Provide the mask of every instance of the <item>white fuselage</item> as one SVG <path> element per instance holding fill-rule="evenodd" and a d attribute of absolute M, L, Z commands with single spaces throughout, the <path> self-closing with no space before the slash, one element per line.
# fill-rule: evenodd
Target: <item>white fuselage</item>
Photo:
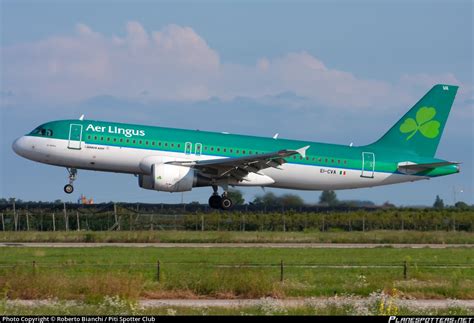
<path fill-rule="evenodd" d="M 157 163 L 178 160 L 199 160 L 223 158 L 223 157 L 203 154 L 199 156 L 191 154 L 154 150 L 91 144 L 81 142 L 81 149 L 69 149 L 67 140 L 29 136 L 24 136 L 14 141 L 13 148 L 16 153 L 28 159 L 47 164 L 72 168 L 111 172 L 148 175 L 148 168 L 143 166 L 144 161 L 151 159 Z M 360 169 L 352 169 L 337 167 L 323 167 L 312 165 L 294 164 L 290 162 L 282 165 L 281 169 L 271 168 L 263 169 L 261 173 L 271 178 L 274 182 L 263 185 L 257 182 L 245 181 L 235 184 L 242 186 L 268 186 L 281 188 L 305 190 L 325 190 L 348 189 L 392 184 L 423 179 L 428 177 L 382 172 L 374 172 L 372 177 L 363 177 Z"/>

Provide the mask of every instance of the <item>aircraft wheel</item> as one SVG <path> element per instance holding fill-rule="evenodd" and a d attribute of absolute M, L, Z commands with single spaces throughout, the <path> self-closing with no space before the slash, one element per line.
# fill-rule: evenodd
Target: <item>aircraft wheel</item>
<path fill-rule="evenodd" d="M 211 208 L 218 209 L 221 207 L 221 202 L 222 198 L 218 195 L 212 195 L 209 199 L 209 205 Z"/>
<path fill-rule="evenodd" d="M 220 205 L 223 210 L 228 210 L 233 207 L 233 203 L 231 199 L 227 197 L 222 197 Z"/>
<path fill-rule="evenodd" d="M 68 194 L 70 194 L 74 191 L 74 187 L 70 184 L 68 184 L 64 186 L 64 192 Z"/>

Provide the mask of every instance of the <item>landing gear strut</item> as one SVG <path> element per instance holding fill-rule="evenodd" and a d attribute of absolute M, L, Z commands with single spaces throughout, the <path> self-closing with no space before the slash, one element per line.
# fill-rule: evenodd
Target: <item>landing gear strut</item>
<path fill-rule="evenodd" d="M 67 168 L 67 170 L 69 174 L 69 184 L 65 185 L 64 188 L 64 192 L 68 194 L 70 194 L 74 191 L 73 182 L 76 180 L 77 176 L 77 169 L 73 168 Z"/>
<path fill-rule="evenodd" d="M 226 210 L 230 209 L 233 205 L 233 203 L 231 199 L 227 196 L 227 191 L 224 191 L 224 192 L 221 197 L 218 193 L 218 187 L 215 185 L 212 186 L 214 193 L 213 191 L 213 195 L 209 198 L 209 205 L 211 208 L 218 209 Z"/>

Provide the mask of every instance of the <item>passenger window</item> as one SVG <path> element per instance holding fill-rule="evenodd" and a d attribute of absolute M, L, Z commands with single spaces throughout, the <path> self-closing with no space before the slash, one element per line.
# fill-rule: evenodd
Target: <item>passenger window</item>
<path fill-rule="evenodd" d="M 120 140 L 121 144 L 123 142 L 123 138 L 121 138 Z"/>

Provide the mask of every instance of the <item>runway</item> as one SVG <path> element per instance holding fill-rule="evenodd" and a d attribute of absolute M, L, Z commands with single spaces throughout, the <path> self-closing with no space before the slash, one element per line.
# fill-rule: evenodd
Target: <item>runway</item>
<path fill-rule="evenodd" d="M 355 243 L 86 243 L 82 242 L 78 243 L 51 242 L 45 243 L 33 242 L 27 243 L 2 242 L 0 247 L 30 247 L 39 248 L 43 247 L 50 248 L 87 248 L 110 247 L 151 248 L 303 248 L 326 249 L 360 249 L 383 248 L 410 248 L 414 249 L 425 248 L 441 249 L 450 248 L 473 248 L 474 244 L 406 244 L 362 243 L 361 244 Z"/>

